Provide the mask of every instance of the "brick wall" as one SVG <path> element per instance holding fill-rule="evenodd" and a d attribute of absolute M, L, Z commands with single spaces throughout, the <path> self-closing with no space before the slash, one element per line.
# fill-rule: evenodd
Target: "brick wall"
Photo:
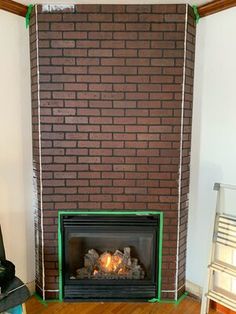
<path fill-rule="evenodd" d="M 182 150 L 181 163 L 181 169 L 180 186 L 181 196 L 179 199 L 179 229 L 178 266 L 177 280 L 178 284 L 178 298 L 185 292 L 185 273 L 187 237 L 188 209 L 189 206 L 188 201 L 190 170 L 190 160 L 191 138 L 192 116 L 192 104 L 193 88 L 194 66 L 195 44 L 195 22 L 193 13 L 191 8 L 188 8 L 188 14 L 189 18 L 186 27 L 186 54 L 184 70 L 185 75 L 184 80 L 183 99 L 182 106 L 183 104 L 182 113 L 182 142 L 181 146 Z"/>
<path fill-rule="evenodd" d="M 33 151 L 38 192 L 37 203 L 38 218 L 37 225 L 39 243 L 37 253 L 37 286 L 40 293 L 45 280 L 46 297 L 55 297 L 58 287 L 57 234 L 57 211 L 62 210 L 155 210 L 164 212 L 164 228 L 162 298 L 172 298 L 184 292 L 185 274 L 185 262 L 188 198 L 191 127 L 192 90 L 195 28 L 192 10 L 186 5 L 79 5 L 72 10 L 50 13 L 42 11 L 42 7 L 38 5 L 31 22 L 31 36 L 33 140 Z"/>

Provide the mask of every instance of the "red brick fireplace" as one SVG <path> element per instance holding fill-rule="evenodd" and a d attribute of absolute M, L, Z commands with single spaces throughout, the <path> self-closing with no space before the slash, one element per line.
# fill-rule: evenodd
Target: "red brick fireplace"
<path fill-rule="evenodd" d="M 182 295 L 185 290 L 185 270 L 191 130 L 193 80 L 195 37 L 195 28 L 192 10 L 188 5 L 77 5 L 69 7 L 37 6 L 32 16 L 30 29 L 32 84 L 33 151 L 35 176 L 36 238 L 36 281 L 37 291 L 46 298 L 56 298 L 59 292 L 58 273 L 58 211 L 159 211 L 164 213 L 163 253 L 161 298 L 175 299 Z"/>

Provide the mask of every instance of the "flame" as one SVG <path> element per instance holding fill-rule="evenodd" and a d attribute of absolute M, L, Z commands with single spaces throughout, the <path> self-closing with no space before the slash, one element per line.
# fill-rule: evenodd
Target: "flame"
<path fill-rule="evenodd" d="M 113 267 L 113 271 L 117 271 L 116 270 L 120 264 L 121 264 L 122 260 L 119 256 L 114 256 L 112 257 Z"/>
<path fill-rule="evenodd" d="M 100 259 L 99 262 L 103 270 L 103 271 L 107 272 L 111 272 L 112 270 L 112 257 L 110 253 L 108 253 L 104 254 Z"/>
<path fill-rule="evenodd" d="M 105 267 L 107 268 L 111 268 L 109 267 L 111 263 L 111 256 L 112 255 L 108 254 L 106 263 Z"/>
<path fill-rule="evenodd" d="M 124 268 L 120 269 L 122 263 L 122 259 L 120 256 L 109 254 L 111 253 L 106 252 L 100 257 L 99 262 L 103 272 L 109 273 L 116 272 L 120 274 L 120 273 L 124 273 L 126 272 Z M 99 273 L 99 270 L 98 271 Z"/>

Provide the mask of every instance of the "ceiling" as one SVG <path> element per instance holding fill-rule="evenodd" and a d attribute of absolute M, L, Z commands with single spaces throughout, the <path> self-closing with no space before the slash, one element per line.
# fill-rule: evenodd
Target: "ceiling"
<path fill-rule="evenodd" d="M 104 0 L 55 0 L 19 0 L 17 1 L 27 5 L 32 4 L 86 4 L 84 3 L 89 4 L 89 3 L 94 4 L 174 4 L 172 3 L 177 4 L 188 3 L 191 5 L 200 5 L 209 2 L 209 0 L 155 0 Z"/>

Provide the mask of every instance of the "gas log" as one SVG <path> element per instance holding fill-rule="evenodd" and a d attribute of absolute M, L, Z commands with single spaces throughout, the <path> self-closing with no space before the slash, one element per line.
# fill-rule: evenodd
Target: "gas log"
<path fill-rule="evenodd" d="M 71 279 L 130 279 L 134 279 L 138 280 L 140 279 L 144 279 L 145 273 L 143 269 L 139 264 L 137 258 L 131 258 L 131 251 L 130 247 L 125 247 L 123 252 L 116 250 L 113 254 L 107 251 L 99 255 L 95 249 L 90 249 L 84 257 L 84 267 L 77 269 L 76 273 L 76 277 L 72 276 Z"/>

